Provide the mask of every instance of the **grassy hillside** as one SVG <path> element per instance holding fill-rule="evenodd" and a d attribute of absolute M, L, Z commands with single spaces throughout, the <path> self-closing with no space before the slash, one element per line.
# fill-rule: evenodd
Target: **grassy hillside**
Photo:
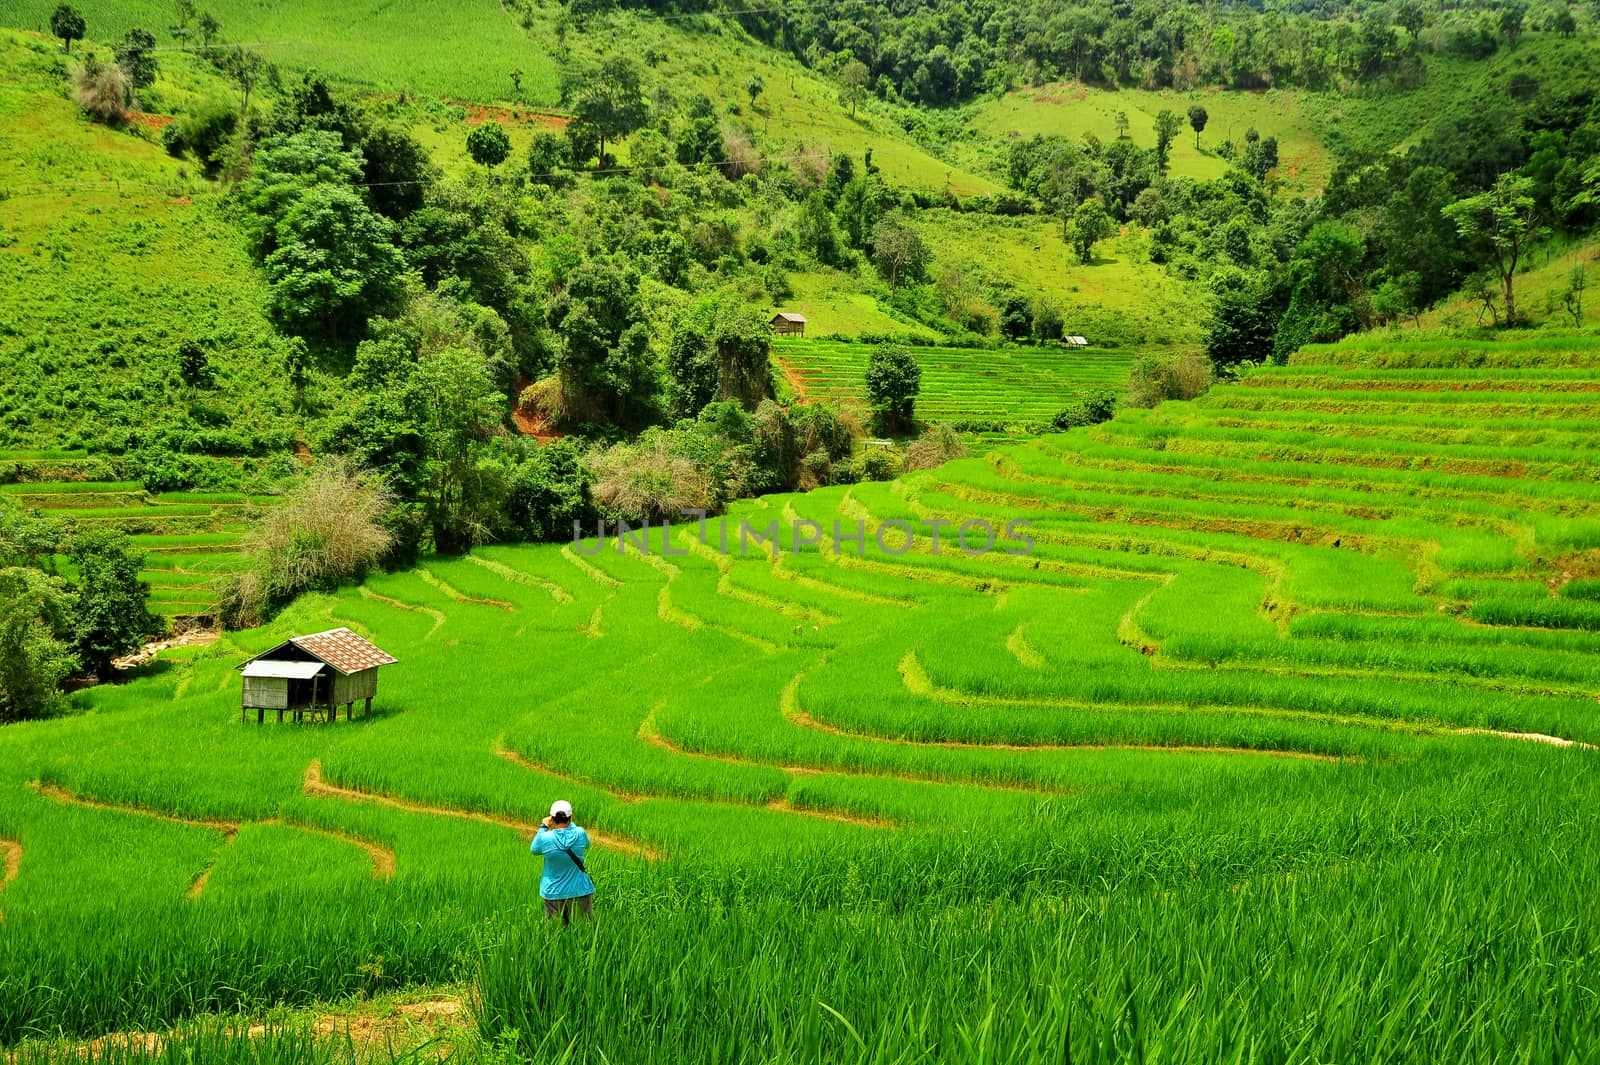
<path fill-rule="evenodd" d="M 1333 167 L 1333 157 L 1308 112 L 1308 93 L 1294 89 L 1252 93 L 1203 90 L 1188 93 L 1131 89 L 1105 90 L 1067 81 L 1036 88 L 1024 88 L 974 106 L 972 120 L 974 128 L 997 139 L 1038 134 L 1063 136 L 1076 141 L 1088 132 L 1106 144 L 1117 138 L 1117 113 L 1126 112 L 1129 122 L 1128 135 L 1139 147 L 1155 147 L 1154 121 L 1163 108 L 1176 112 L 1185 122 L 1172 150 L 1171 172 L 1174 176 L 1207 179 L 1221 177 L 1229 166 L 1213 149 L 1226 138 L 1241 146 L 1246 128 L 1255 127 L 1264 136 L 1277 136 L 1280 146 L 1281 174 L 1292 186 L 1310 194 L 1320 189 Z M 1206 108 L 1209 118 L 1197 149 L 1194 135 L 1188 124 L 1187 111 L 1196 103 Z"/>
<path fill-rule="evenodd" d="M 1558 245 L 1539 249 L 1528 269 L 1515 278 L 1519 316 L 1533 325 L 1564 329 L 1600 324 L 1600 241 L 1584 241 L 1565 246 Z M 1479 325 L 1481 302 L 1464 293 L 1458 293 L 1422 315 L 1422 327 L 1460 329 Z M 1581 322 L 1575 322 L 1566 309 L 1563 298 L 1568 290 L 1574 269 L 1582 271 L 1586 288 L 1583 293 Z M 1483 315 L 1481 324 L 1490 325 L 1489 316 Z"/>
<path fill-rule="evenodd" d="M 160 1026 L 182 1015 L 460 980 L 480 989 L 484 1024 L 541 1060 L 566 1036 L 534 1021 L 550 983 L 585 989 L 585 1060 L 699 1059 L 734 1040 L 741 1060 L 868 1060 L 888 1046 L 964 1062 L 973 965 L 997 956 L 983 1060 L 1110 1060 L 1098 1032 L 1118 1029 L 1153 1060 L 1229 1058 L 1243 1030 L 1262 1058 L 1444 1060 L 1493 1038 L 1560 1059 L 1599 1039 L 1592 1012 L 1562 1005 L 1599 976 L 1587 914 L 1600 884 L 1593 777 L 1590 752 L 1556 744 L 1600 741 L 1596 713 L 1600 500 L 1590 478 L 1600 419 L 1600 350 L 1593 338 L 1510 343 L 1372 343 L 1317 350 L 1206 396 L 901 479 L 749 502 L 734 520 L 866 524 L 867 548 L 729 550 L 680 527 L 672 556 L 578 547 L 494 548 L 302 602 L 273 626 L 171 654 L 139 680 L 78 695 L 96 713 L 0 731 L 0 832 L 10 873 L 0 903 L 0 1035 Z M 373 717 L 334 725 L 240 724 L 236 662 L 290 633 L 347 624 L 392 652 Z M 552 941 L 527 907 L 538 875 L 526 839 L 553 798 L 569 798 L 593 836 L 600 923 Z M 1031 551 L 968 555 L 928 536 L 931 522 L 1030 522 Z M 1070 1010 L 1026 992 L 1073 986 Z M 908 553 L 891 523 L 923 523 Z M 1541 744 L 1476 732 L 1543 734 Z"/>
<path fill-rule="evenodd" d="M 263 315 L 265 288 L 233 224 L 221 209 L 214 188 L 145 138 L 90 124 L 68 99 L 55 46 L 42 38 L 0 30 L 0 234 L 0 446 L 72 448 L 116 438 L 133 449 L 165 432 L 194 437 L 200 451 L 246 452 L 285 448 L 295 429 L 275 335 Z M 178 376 L 178 348 L 187 340 L 201 345 L 210 356 L 215 380 L 209 387 L 189 387 Z"/>
<path fill-rule="evenodd" d="M 530 102 L 554 104 L 558 91 L 558 68 L 550 57 L 555 44 L 551 21 L 558 6 L 538 7 L 527 28 L 499 0 L 452 0 L 444 5 L 417 0 L 363 7 L 327 4 L 306 0 L 267 4 L 241 0 L 223 0 L 203 6 L 217 18 L 227 39 L 252 44 L 273 62 L 292 70 L 316 69 L 336 74 L 342 81 L 388 91 L 405 90 L 477 100 L 499 99 L 512 93 L 509 70 L 524 70 L 523 88 Z M 164 38 L 175 19 L 175 6 L 166 0 L 83 0 L 75 6 L 84 14 L 90 39 L 115 40 L 133 26 L 145 28 Z M 48 32 L 48 20 L 56 4 L 47 0 L 0 0 L 0 24 Z"/>

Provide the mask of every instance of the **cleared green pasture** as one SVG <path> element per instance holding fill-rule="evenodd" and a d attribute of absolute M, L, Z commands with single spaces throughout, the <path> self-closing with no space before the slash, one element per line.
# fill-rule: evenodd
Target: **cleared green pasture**
<path fill-rule="evenodd" d="M 917 417 L 929 421 L 982 420 L 1022 426 L 1045 422 L 1088 392 L 1105 388 L 1119 393 L 1126 385 L 1132 357 L 1124 352 L 1067 349 L 1056 347 L 1019 347 L 996 349 L 969 349 L 912 346 L 911 350 L 922 369 L 921 390 L 916 403 Z M 856 407 L 866 407 L 865 370 L 873 345 L 780 338 L 774 345 L 774 355 L 784 370 L 802 383 L 804 395 Z"/>
<path fill-rule="evenodd" d="M 1171 149 L 1171 171 L 1175 176 L 1208 179 L 1223 176 L 1229 164 L 1215 153 L 1215 146 L 1227 138 L 1242 150 L 1246 129 L 1253 127 L 1264 136 L 1277 136 L 1280 147 L 1280 177 L 1309 193 L 1322 189 L 1335 163 L 1307 110 L 1308 93 L 1298 90 L 1240 92 L 1211 89 L 1188 92 L 1093 88 L 1070 81 L 1041 87 L 1020 89 L 975 106 L 973 120 L 976 128 L 998 136 L 1060 135 L 1075 140 L 1090 132 L 1104 144 L 1117 138 L 1117 112 L 1126 112 L 1129 121 L 1128 136 L 1141 147 L 1155 147 L 1154 119 L 1163 108 L 1176 112 L 1185 122 Z M 1207 109 L 1208 121 L 1198 148 L 1187 118 L 1188 109 L 1197 103 Z"/>
<path fill-rule="evenodd" d="M 270 626 L 170 654 L 130 682 L 77 695 L 90 713 L 0 730 L 0 838 L 17 874 L 0 892 L 0 1039 L 165 1025 L 187 1016 L 459 980 L 479 989 L 479 1024 L 537 1060 L 932 1060 L 1073 1061 L 1418 1060 L 1579 1059 L 1600 1035 L 1586 1003 L 1600 951 L 1588 914 L 1600 882 L 1595 766 L 1600 495 L 1567 444 L 1600 431 L 1595 338 L 1430 350 L 1323 349 L 1207 395 L 884 482 L 745 501 L 726 520 L 566 545 L 491 547 L 299 602 Z M 330 725 L 240 724 L 236 663 L 288 634 L 346 624 L 393 652 L 372 717 Z M 570 799 L 593 836 L 600 922 L 553 939 L 539 923 L 527 834 L 555 797 Z M 926 350 L 925 359 L 1014 357 L 1039 391 L 1051 358 L 1113 361 L 1113 354 Z M 551 1006 L 556 987 L 589 1003 L 581 1044 Z M 192 564 L 223 534 L 173 534 L 155 544 Z"/>

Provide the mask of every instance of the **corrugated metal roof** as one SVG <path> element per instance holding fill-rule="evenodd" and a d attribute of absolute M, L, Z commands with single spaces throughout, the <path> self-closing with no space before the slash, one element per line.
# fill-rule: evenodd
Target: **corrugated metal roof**
<path fill-rule="evenodd" d="M 242 676 L 247 677 L 265 677 L 299 679 L 308 679 L 327 667 L 327 662 L 304 662 L 267 659 L 257 659 L 246 664 L 242 669 Z"/>
<path fill-rule="evenodd" d="M 346 628 L 338 628 L 319 633 L 293 637 L 290 642 L 321 659 L 342 673 L 350 674 L 374 667 L 397 663 L 396 659 Z"/>

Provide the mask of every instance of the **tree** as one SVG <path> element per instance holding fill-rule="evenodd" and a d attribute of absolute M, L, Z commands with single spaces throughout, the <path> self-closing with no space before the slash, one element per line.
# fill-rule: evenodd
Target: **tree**
<path fill-rule="evenodd" d="M 1130 125 L 1128 114 L 1125 110 L 1119 110 L 1116 114 L 1115 119 L 1115 123 L 1118 139 L 1126 139 Z"/>
<path fill-rule="evenodd" d="M 126 77 L 132 89 L 138 90 L 154 83 L 158 69 L 155 53 L 156 41 L 154 35 L 146 30 L 136 27 L 130 29 L 114 49 L 116 63 Z"/>
<path fill-rule="evenodd" d="M 851 118 L 855 118 L 858 104 L 865 98 L 870 72 L 866 65 L 859 60 L 853 59 L 844 66 L 840 74 L 841 86 L 839 97 L 840 103 L 849 105 Z"/>
<path fill-rule="evenodd" d="M 110 677 L 112 659 L 137 648 L 161 630 L 161 621 L 148 611 L 149 587 L 138 578 L 144 559 L 143 553 L 133 549 L 126 534 L 113 530 L 83 530 L 71 539 L 70 553 L 77 571 L 75 604 L 72 612 L 75 649 L 83 667 L 92 671 L 102 681 Z"/>
<path fill-rule="evenodd" d="M 519 99 L 521 98 L 522 80 L 524 73 L 520 68 L 513 68 L 508 74 L 513 85 L 514 95 Z"/>
<path fill-rule="evenodd" d="M 1188 110 L 1189 123 L 1195 134 L 1197 151 L 1200 149 L 1200 136 L 1208 122 L 1208 111 L 1202 106 L 1197 104 L 1191 106 Z"/>
<path fill-rule="evenodd" d="M 189 24 L 195 16 L 196 12 L 193 0 L 177 0 L 176 6 L 177 12 L 177 21 L 169 26 L 169 31 L 180 44 L 186 46 L 187 41 L 192 37 L 193 31 Z"/>
<path fill-rule="evenodd" d="M 86 32 L 86 24 L 82 15 L 70 5 L 63 3 L 56 7 L 50 18 L 51 33 L 62 40 L 66 52 L 70 55 L 72 43 L 83 38 Z"/>
<path fill-rule="evenodd" d="M 764 89 L 764 83 L 759 73 L 753 73 L 746 82 L 745 86 L 745 90 L 750 99 L 751 107 L 754 108 L 757 98 Z"/>
<path fill-rule="evenodd" d="M 487 121 L 475 127 L 469 132 L 466 143 L 468 154 L 476 163 L 491 169 L 503 162 L 509 155 L 511 147 L 509 137 L 504 128 L 494 121 Z"/>
<path fill-rule="evenodd" d="M 1157 171 L 1164 176 L 1169 166 L 1171 145 L 1181 125 L 1181 120 L 1177 114 L 1167 108 L 1158 113 L 1154 127 L 1157 136 L 1156 153 Z"/>
<path fill-rule="evenodd" d="M 1580 327 L 1583 323 L 1584 312 L 1583 298 L 1587 285 L 1586 271 L 1582 263 L 1571 266 L 1568 276 L 1567 285 L 1560 295 L 1563 308 L 1572 319 L 1573 327 Z"/>
<path fill-rule="evenodd" d="M 649 114 L 642 87 L 642 72 L 634 61 L 624 56 L 616 56 L 605 60 L 597 66 L 581 69 L 570 74 L 563 80 L 562 97 L 572 109 L 574 117 L 568 127 L 569 137 L 575 147 L 591 136 L 596 146 L 595 154 L 604 165 L 606 141 L 623 139 L 644 125 Z M 577 162 L 583 162 L 588 156 L 577 158 Z"/>
<path fill-rule="evenodd" d="M 1571 38 L 1577 32 L 1577 21 L 1570 8 L 1564 7 L 1556 14 L 1552 27 L 1556 33 L 1565 38 Z"/>
<path fill-rule="evenodd" d="M 230 167 L 232 177 L 237 180 L 243 177 L 248 164 L 250 149 L 250 131 L 249 112 L 251 96 L 255 88 L 271 69 L 263 57 L 253 50 L 236 45 L 222 53 L 217 65 L 239 88 L 241 95 L 239 118 L 235 127 L 233 162 Z"/>
<path fill-rule="evenodd" d="M 330 185 L 314 185 L 293 203 L 276 228 L 276 248 L 263 263 L 270 283 L 268 310 L 275 321 L 285 329 L 305 336 L 317 331 L 336 341 L 347 321 L 363 328 L 369 316 L 383 311 L 399 299 L 403 259 L 395 246 L 393 224 L 371 210 L 354 189 Z"/>
<path fill-rule="evenodd" d="M 1516 272 L 1529 242 L 1535 238 L 1536 201 L 1530 193 L 1532 180 L 1509 172 L 1499 176 L 1492 188 L 1481 194 L 1456 201 L 1443 208 L 1443 215 L 1453 222 L 1460 237 L 1474 256 L 1497 272 L 1503 289 L 1506 325 L 1511 326 L 1517 322 L 1514 286 Z"/>
<path fill-rule="evenodd" d="M 1019 341 L 1029 336 L 1033 328 L 1033 323 L 1030 304 L 1027 298 L 1018 292 L 1012 291 L 1006 295 L 1001 302 L 1000 315 L 1000 329 L 1002 334 L 1015 341 Z"/>
<path fill-rule="evenodd" d="M 487 537 L 497 502 L 492 472 L 480 462 L 479 446 L 500 432 L 505 398 L 496 388 L 481 353 L 463 347 L 453 345 L 422 353 L 412 378 L 431 416 L 426 427 L 426 480 L 422 503 L 436 550 L 445 554 L 461 553 Z"/>
<path fill-rule="evenodd" d="M 925 280 L 931 260 L 931 251 L 916 230 L 911 227 L 899 212 L 894 212 L 879 220 L 873 228 L 872 241 L 874 259 L 879 269 L 891 282 L 891 290 L 896 292 L 900 283 L 915 283 Z"/>
<path fill-rule="evenodd" d="M 809 252 L 823 265 L 838 265 L 843 257 L 833 213 L 829 209 L 825 198 L 820 191 L 813 191 L 801 205 L 796 228 L 797 240 L 801 247 Z"/>
<path fill-rule="evenodd" d="M 1512 0 L 1499 10 L 1499 28 L 1511 48 L 1516 49 L 1523 31 L 1527 7 L 1521 0 Z"/>
<path fill-rule="evenodd" d="M 88 53 L 82 66 L 75 74 L 75 98 L 80 107 L 94 120 L 109 125 L 121 125 L 126 119 L 126 109 L 131 95 L 127 79 L 119 67 L 103 65 L 93 53 Z"/>
<path fill-rule="evenodd" d="M 362 179 L 367 185 L 369 201 L 375 210 L 393 220 L 402 221 L 424 206 L 429 192 L 437 180 L 440 170 L 431 160 L 426 148 L 400 126 L 381 124 L 372 127 L 360 143 L 359 152 L 363 160 Z"/>
<path fill-rule="evenodd" d="M 1270 286 L 1263 281 L 1233 271 L 1220 274 L 1213 281 L 1214 300 L 1212 321 L 1206 337 L 1206 351 L 1215 369 L 1226 370 L 1244 363 L 1264 363 L 1270 359 L 1273 349 L 1278 316 Z"/>
<path fill-rule="evenodd" d="M 1245 150 L 1243 162 L 1244 168 L 1259 181 L 1264 181 L 1267 175 L 1277 166 L 1279 161 L 1277 137 L 1258 138 L 1251 140 L 1249 134 L 1255 132 L 1251 129 L 1247 134 L 1247 146 Z"/>
<path fill-rule="evenodd" d="M 214 41 L 220 33 L 221 27 L 216 17 L 209 12 L 204 12 L 199 16 L 197 27 L 201 40 L 202 50 L 209 52 Z"/>
<path fill-rule="evenodd" d="M 907 348 L 897 344 L 886 344 L 875 347 L 869 358 L 865 376 L 868 397 L 884 424 L 886 431 L 892 433 L 913 427 L 915 399 L 920 390 L 921 368 Z"/>
<path fill-rule="evenodd" d="M 0 723 L 49 715 L 61 704 L 59 685 L 79 667 L 68 640 L 71 634 L 70 603 L 65 583 L 59 578 L 26 566 L 0 567 Z"/>
<path fill-rule="evenodd" d="M 534 134 L 531 140 L 528 155 L 530 181 L 537 184 L 555 186 L 570 179 L 566 173 L 570 156 L 559 135 L 548 131 L 539 131 Z"/>
<path fill-rule="evenodd" d="M 377 474 L 360 468 L 347 459 L 324 459 L 252 528 L 243 545 L 248 565 L 231 578 L 221 597 L 221 615 L 227 628 L 241 628 L 258 624 L 276 608 L 308 589 L 330 591 L 346 580 L 359 580 L 393 547 L 394 537 L 382 523 L 394 504 L 394 497 Z"/>
<path fill-rule="evenodd" d="M 1071 217 L 1070 240 L 1081 264 L 1087 265 L 1092 264 L 1094 245 L 1100 240 L 1109 235 L 1112 229 L 1112 222 L 1099 201 L 1090 199 L 1079 205 Z"/>
<path fill-rule="evenodd" d="M 705 298 L 685 309 L 676 322 L 666 361 L 671 409 L 676 418 L 694 417 L 711 402 L 735 399 L 745 410 L 754 410 L 759 402 L 773 394 L 770 363 L 771 325 L 743 301 L 726 296 Z"/>
<path fill-rule="evenodd" d="M 1289 303 L 1279 322 L 1274 341 L 1272 361 L 1282 364 L 1305 343 L 1332 341 L 1371 323 L 1371 309 L 1361 268 L 1366 252 L 1364 237 L 1354 225 L 1326 219 L 1314 225 L 1300 243 L 1286 271 Z"/>
<path fill-rule="evenodd" d="M 636 270 L 597 258 L 581 262 L 566 274 L 564 289 L 553 298 L 547 318 L 561 343 L 554 362 L 560 385 L 562 418 L 573 425 L 605 417 L 620 425 L 647 422 L 655 413 L 660 384 L 657 367 L 652 356 Z"/>
<path fill-rule="evenodd" d="M 1409 50 L 1414 53 L 1418 50 L 1420 40 L 1420 34 L 1426 22 L 1426 13 L 1421 0 L 1402 0 L 1396 11 L 1396 21 L 1408 33 Z"/>

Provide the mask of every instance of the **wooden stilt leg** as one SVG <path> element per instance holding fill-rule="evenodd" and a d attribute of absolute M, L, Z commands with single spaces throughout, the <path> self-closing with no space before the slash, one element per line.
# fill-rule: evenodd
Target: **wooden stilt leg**
<path fill-rule="evenodd" d="M 364 712 L 364 716 L 370 716 L 372 705 L 372 697 L 368 696 L 365 700 Z"/>

